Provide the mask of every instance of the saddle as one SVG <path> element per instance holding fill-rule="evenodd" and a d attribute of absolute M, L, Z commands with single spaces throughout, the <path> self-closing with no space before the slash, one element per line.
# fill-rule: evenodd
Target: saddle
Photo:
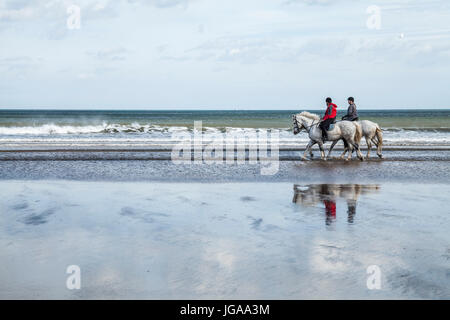
<path fill-rule="evenodd" d="M 327 130 L 328 131 L 332 131 L 335 127 L 335 122 L 334 122 L 330 124 Z"/>

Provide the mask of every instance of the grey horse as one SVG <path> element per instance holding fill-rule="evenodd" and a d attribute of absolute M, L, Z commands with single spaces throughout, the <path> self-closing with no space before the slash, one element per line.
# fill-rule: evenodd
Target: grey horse
<path fill-rule="evenodd" d="M 383 158 L 382 153 L 383 140 L 383 136 L 382 131 L 378 124 L 368 120 L 360 120 L 362 121 L 357 121 L 360 125 L 362 129 L 362 134 L 366 140 L 367 148 L 368 148 L 366 158 L 370 158 L 370 153 L 372 146 L 372 142 L 377 148 L 377 154 L 379 158 Z M 344 146 L 344 151 L 339 158 L 343 158 L 345 155 L 345 153 L 349 151 L 347 146 L 344 141 L 345 148 Z M 332 150 L 338 141 L 338 139 L 331 144 L 329 153 L 330 154 Z"/>

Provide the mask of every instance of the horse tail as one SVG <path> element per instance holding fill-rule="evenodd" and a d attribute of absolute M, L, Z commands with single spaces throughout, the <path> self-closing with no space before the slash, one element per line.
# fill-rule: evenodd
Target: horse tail
<path fill-rule="evenodd" d="M 353 122 L 356 128 L 354 137 L 354 141 L 359 147 L 360 142 L 362 138 L 362 129 L 360 124 L 355 121 Z"/>
<path fill-rule="evenodd" d="M 381 154 L 383 142 L 383 136 L 381 128 L 378 125 L 376 129 L 376 134 L 378 142 L 377 149 L 377 155 L 381 158 L 382 156 L 382 152 Z"/>

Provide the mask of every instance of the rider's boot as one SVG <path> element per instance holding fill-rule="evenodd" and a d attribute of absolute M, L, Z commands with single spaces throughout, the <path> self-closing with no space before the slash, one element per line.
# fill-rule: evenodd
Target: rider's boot
<path fill-rule="evenodd" d="M 322 141 L 325 142 L 327 137 L 327 133 L 326 133 L 325 129 L 322 129 Z"/>

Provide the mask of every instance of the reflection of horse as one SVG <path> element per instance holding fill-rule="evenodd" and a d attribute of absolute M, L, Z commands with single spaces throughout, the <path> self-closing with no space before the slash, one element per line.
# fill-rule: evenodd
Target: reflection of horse
<path fill-rule="evenodd" d="M 379 185 L 342 184 L 321 184 L 305 185 L 303 186 L 295 184 L 294 187 L 294 193 L 293 202 L 300 205 L 307 206 L 317 206 L 321 201 L 325 205 L 326 223 L 328 224 L 336 218 L 336 201 L 339 197 L 345 199 L 347 203 L 348 222 L 353 224 L 353 219 L 356 212 L 356 204 L 358 199 L 361 194 L 366 194 L 376 192 L 380 189 Z"/>
<path fill-rule="evenodd" d="M 306 154 L 311 151 L 312 145 L 318 144 L 321 152 L 321 158 L 326 161 L 322 137 L 322 131 L 319 127 L 320 119 L 321 118 L 317 115 L 305 111 L 292 116 L 293 122 L 293 133 L 298 134 L 303 129 L 305 129 L 309 135 L 310 141 L 307 146 L 302 159 L 306 159 Z M 351 160 L 351 153 L 356 150 L 359 160 L 365 160 L 359 149 L 359 144 L 362 137 L 362 131 L 361 127 L 357 122 L 347 121 L 340 121 L 335 123 L 333 129 L 327 131 L 327 141 L 337 141 L 343 139 L 348 147 L 350 152 L 349 152 L 347 160 Z"/>

